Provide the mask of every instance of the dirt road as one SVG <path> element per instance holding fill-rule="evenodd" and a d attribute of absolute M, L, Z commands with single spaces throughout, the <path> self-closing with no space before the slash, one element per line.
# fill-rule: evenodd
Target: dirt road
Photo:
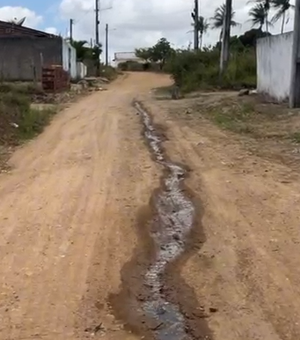
<path fill-rule="evenodd" d="M 109 91 L 92 94 L 60 113 L 42 135 L 18 150 L 10 160 L 11 172 L 0 175 L 0 283 L 0 339 L 25 340 L 29 339 L 64 340 L 98 338 L 110 340 L 146 338 L 162 327 L 162 323 L 151 325 L 141 317 L 142 304 L 152 299 L 147 295 L 154 288 L 145 286 L 143 276 L 155 257 L 155 247 L 149 233 L 149 221 L 153 214 L 153 202 L 149 205 L 149 200 L 161 185 L 162 167 L 151 155 L 143 136 L 141 118 L 132 105 L 133 98 L 139 100 L 154 119 L 154 126 L 163 142 L 165 156 L 189 170 L 182 190 L 193 203 L 196 211 L 194 227 L 187 239 L 186 250 L 176 261 L 168 264 L 161 290 L 168 301 L 177 306 L 184 317 L 189 338 L 224 340 L 298 340 L 300 336 L 300 317 L 299 214 L 297 210 L 300 200 L 299 176 L 283 165 L 246 153 L 242 145 L 222 131 L 196 116 L 180 114 L 189 105 L 187 101 L 158 101 L 151 98 L 150 88 L 169 84 L 169 77 L 149 74 L 132 74 L 122 77 L 109 86 Z"/>

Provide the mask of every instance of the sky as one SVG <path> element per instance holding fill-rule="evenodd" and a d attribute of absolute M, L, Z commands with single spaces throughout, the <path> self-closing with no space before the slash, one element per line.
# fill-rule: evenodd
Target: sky
<path fill-rule="evenodd" d="M 193 7 L 194 0 L 100 0 L 100 40 L 104 46 L 105 32 L 105 24 L 109 23 L 109 54 L 112 59 L 115 52 L 132 52 L 135 48 L 153 46 L 161 37 L 165 37 L 171 42 L 173 46 L 178 48 L 187 47 L 193 40 L 191 21 L 191 11 Z M 95 33 L 94 6 L 95 0 L 0 0 L 0 20 L 20 19 L 26 16 L 25 26 L 34 28 L 56 34 L 60 34 L 66 37 L 69 31 L 69 18 L 74 19 L 73 37 L 77 40 L 87 40 L 94 39 Z M 235 20 L 242 25 L 232 30 L 232 35 L 240 34 L 252 27 L 247 13 L 252 4 L 247 4 L 247 0 L 233 0 L 233 6 L 235 13 Z M 208 19 L 213 15 L 215 8 L 222 4 L 224 0 L 200 0 L 200 14 Z M 214 44 L 218 40 L 219 32 L 210 28 L 203 38 L 204 45 Z M 285 28 L 286 32 L 293 29 L 293 11 L 291 17 Z M 280 22 L 270 29 L 272 34 L 280 34 Z"/>

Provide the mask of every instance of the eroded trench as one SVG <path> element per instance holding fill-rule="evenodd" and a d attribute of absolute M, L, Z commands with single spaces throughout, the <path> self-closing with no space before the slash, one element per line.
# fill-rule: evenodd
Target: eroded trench
<path fill-rule="evenodd" d="M 184 252 L 185 248 L 185 241 L 193 226 L 195 215 L 195 208 L 192 202 L 181 188 L 186 175 L 186 171 L 183 167 L 168 160 L 162 148 L 162 141 L 155 129 L 150 116 L 146 109 L 138 102 L 134 102 L 133 105 L 141 117 L 144 127 L 145 138 L 149 145 L 150 150 L 157 162 L 165 168 L 162 187 L 158 192 L 154 204 L 154 217 L 152 223 L 151 233 L 155 246 L 155 254 L 154 259 L 143 277 L 144 283 L 148 290 L 147 299 L 142 304 L 141 308 L 148 320 L 155 320 L 157 326 L 152 331 L 155 339 L 160 340 L 187 340 L 192 338 L 187 329 L 184 316 L 180 311 L 179 306 L 167 301 L 163 291 L 163 275 L 168 265 Z"/>
<path fill-rule="evenodd" d="M 154 191 L 149 206 L 141 208 L 137 220 L 137 230 L 139 237 L 139 245 L 135 250 L 131 260 L 123 266 L 121 273 L 122 285 L 119 293 L 111 295 L 109 299 L 110 305 L 115 316 L 118 320 L 125 322 L 124 326 L 135 333 L 142 335 L 142 339 L 169 340 L 211 340 L 213 337 L 205 319 L 206 315 L 202 307 L 197 305 L 197 299 L 193 289 L 185 283 L 179 272 L 180 261 L 186 259 L 204 243 L 205 239 L 199 226 L 198 219 L 199 205 L 190 198 L 189 192 L 184 185 L 184 180 L 188 174 L 186 168 L 169 160 L 162 146 L 163 138 L 153 123 L 150 115 L 140 102 L 135 101 L 133 105 L 140 117 L 144 127 L 144 136 L 154 160 L 164 168 L 160 188 Z"/>

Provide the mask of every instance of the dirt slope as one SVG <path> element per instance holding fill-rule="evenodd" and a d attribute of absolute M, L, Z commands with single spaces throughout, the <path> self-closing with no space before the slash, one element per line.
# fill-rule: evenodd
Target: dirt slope
<path fill-rule="evenodd" d="M 52 123 L 40 137 L 21 148 L 14 154 L 10 162 L 13 168 L 12 172 L 0 175 L 0 273 L 0 317 L 0 339 L 71 339 L 102 334 L 102 327 L 97 327 L 102 321 L 104 329 L 104 339 L 135 339 L 129 333 L 122 334 L 122 325 L 116 323 L 107 308 L 106 301 L 109 294 L 117 291 L 120 284 L 120 269 L 129 260 L 136 245 L 136 236 L 134 226 L 138 209 L 147 204 L 153 188 L 158 185 L 159 173 L 150 158 L 141 136 L 140 120 L 131 106 L 132 98 L 140 92 L 148 92 L 153 85 L 154 76 L 135 75 L 131 77 L 123 77 L 110 86 L 109 91 L 94 94 L 82 100 L 57 116 Z"/>

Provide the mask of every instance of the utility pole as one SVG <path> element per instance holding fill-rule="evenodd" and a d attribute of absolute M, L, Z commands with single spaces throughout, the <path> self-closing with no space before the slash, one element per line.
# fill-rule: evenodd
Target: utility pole
<path fill-rule="evenodd" d="M 108 66 L 108 24 L 106 24 L 106 66 Z"/>
<path fill-rule="evenodd" d="M 223 24 L 223 33 L 221 50 L 220 63 L 220 80 L 222 80 L 222 77 L 226 68 L 228 64 L 229 58 L 229 52 L 230 34 L 231 22 L 232 4 L 232 0 L 226 0 L 225 14 L 225 18 Z"/>
<path fill-rule="evenodd" d="M 99 14 L 100 10 L 99 9 L 99 0 L 95 0 L 95 41 L 97 46 L 99 46 L 99 23 L 100 25 Z"/>
<path fill-rule="evenodd" d="M 99 37 L 99 26 L 100 22 L 99 17 L 99 1 L 101 0 L 95 0 L 95 40 L 96 46 L 98 49 L 100 44 Z M 100 75 L 100 55 L 96 63 L 96 76 L 99 77 Z"/>
<path fill-rule="evenodd" d="M 290 89 L 289 104 L 290 108 L 300 107 L 300 0 L 296 0 L 295 7 L 294 27 L 293 36 L 292 64 L 291 71 L 291 80 Z"/>
<path fill-rule="evenodd" d="M 74 20 L 72 19 L 70 19 L 70 29 L 69 27 L 70 33 L 70 41 L 72 44 L 73 38 L 73 28 Z"/>
<path fill-rule="evenodd" d="M 198 0 L 194 0 L 194 10 L 191 14 L 194 22 L 194 50 L 198 50 L 199 46 L 199 34 L 198 30 L 199 12 L 199 5 Z"/>

